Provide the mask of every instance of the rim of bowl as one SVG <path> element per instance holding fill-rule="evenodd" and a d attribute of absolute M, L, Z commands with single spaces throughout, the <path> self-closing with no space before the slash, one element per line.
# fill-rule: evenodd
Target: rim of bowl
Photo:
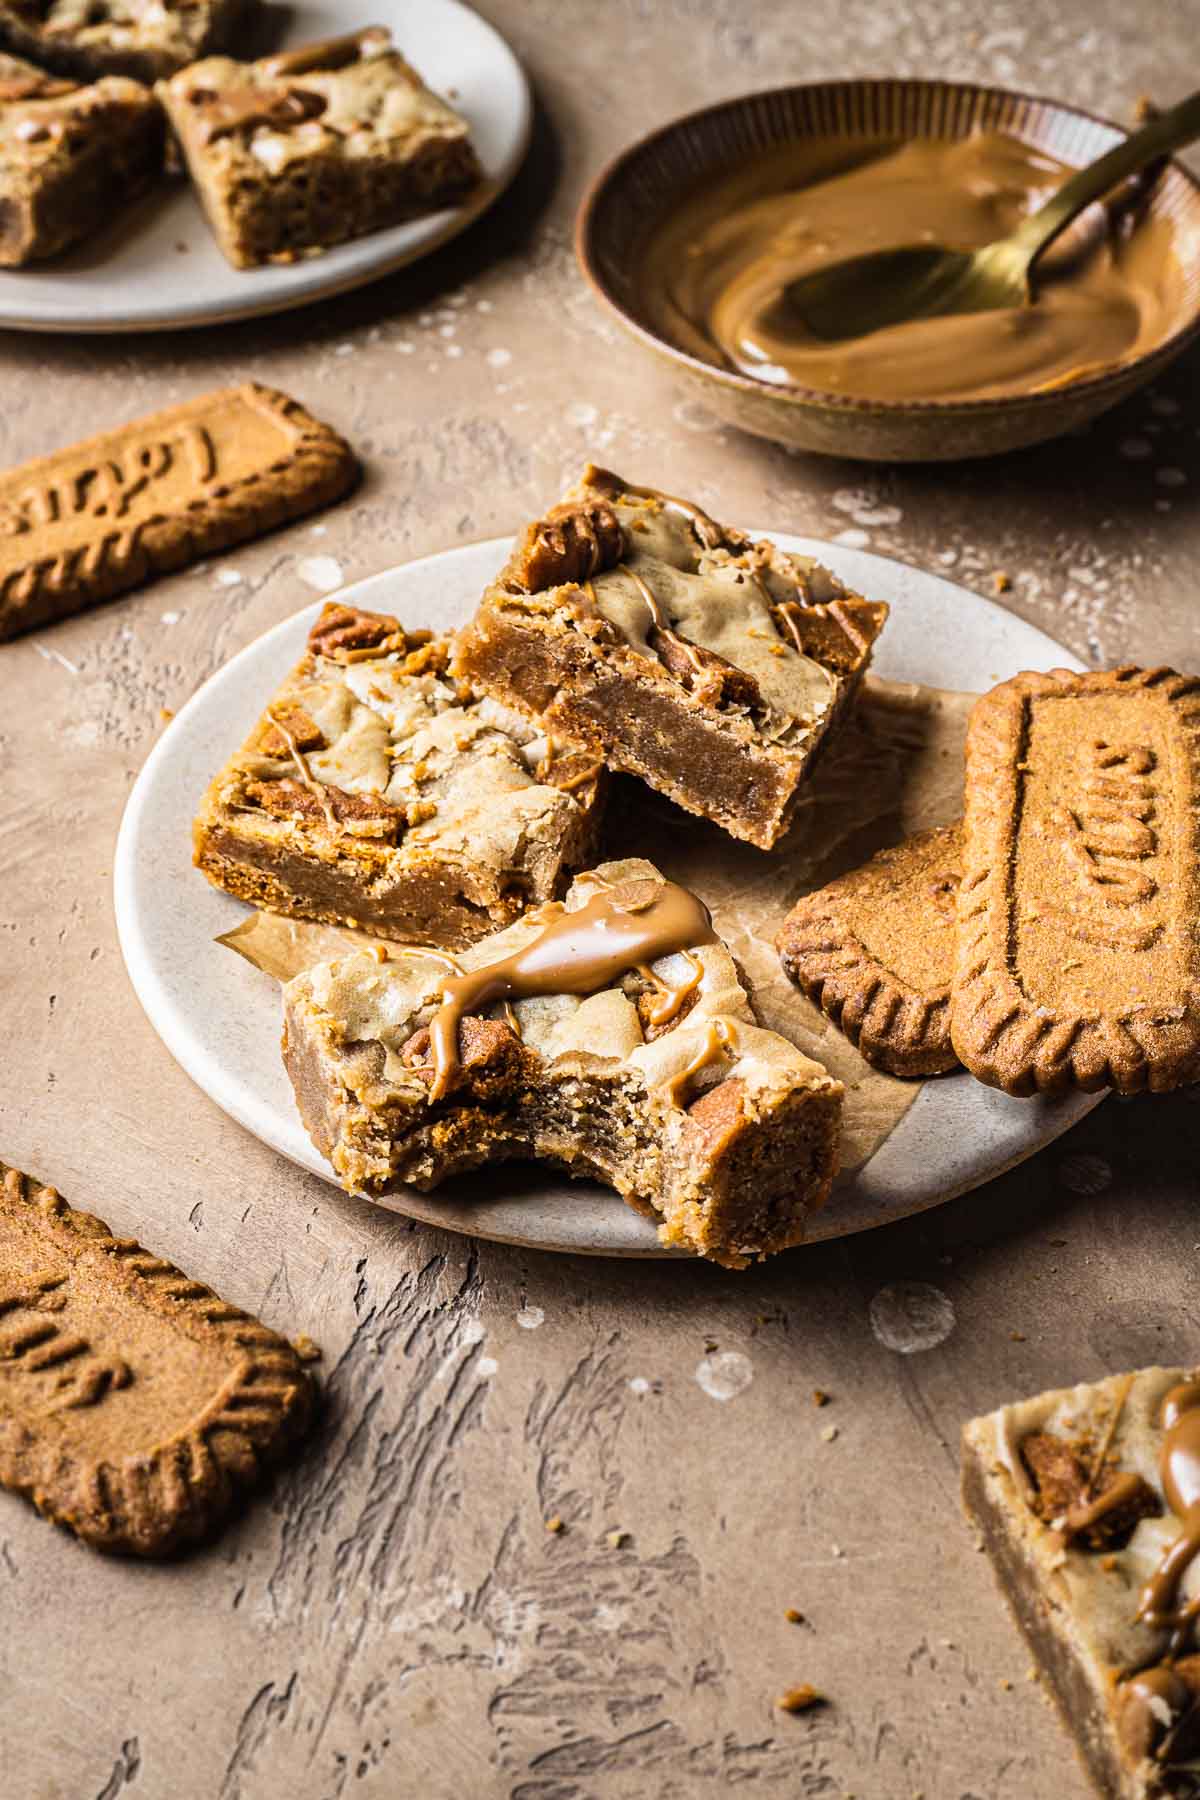
<path fill-rule="evenodd" d="M 924 88 L 950 93 L 1013 99 L 1112 130 L 1125 140 L 1130 130 L 1102 114 L 1027 90 L 966 81 L 884 76 L 829 79 L 755 90 L 681 114 L 632 141 L 610 159 L 589 184 L 578 207 L 574 229 L 575 257 L 594 295 L 645 345 L 689 370 L 741 393 L 799 407 L 890 416 L 967 414 L 979 416 L 1026 408 L 1047 411 L 1076 400 L 1098 397 L 1140 375 L 1148 378 L 1156 366 L 1171 360 L 1200 334 L 1200 297 L 1193 304 L 1193 317 L 1160 343 L 1127 362 L 1084 379 L 1044 390 L 975 399 L 888 400 L 848 395 L 799 385 L 766 383 L 695 356 L 640 320 L 612 293 L 597 266 L 594 250 L 595 221 L 601 202 L 620 179 L 626 167 L 647 150 L 706 119 L 799 92 L 838 89 Z M 1200 180 L 1173 156 L 1163 160 L 1191 188 L 1200 215 Z"/>

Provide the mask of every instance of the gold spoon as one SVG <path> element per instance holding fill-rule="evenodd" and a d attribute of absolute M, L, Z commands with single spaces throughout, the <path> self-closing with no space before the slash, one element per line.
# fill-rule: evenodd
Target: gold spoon
<path fill-rule="evenodd" d="M 1090 165 L 1075 173 L 1010 235 L 970 252 L 939 246 L 912 246 L 867 253 L 789 282 L 772 310 L 781 326 L 798 319 L 816 337 L 834 341 L 857 338 L 902 321 L 940 315 L 1019 307 L 1030 301 L 1029 282 L 1033 262 L 1082 210 L 1152 161 L 1200 137 L 1200 96 L 1199 92 L 1160 115 Z"/>

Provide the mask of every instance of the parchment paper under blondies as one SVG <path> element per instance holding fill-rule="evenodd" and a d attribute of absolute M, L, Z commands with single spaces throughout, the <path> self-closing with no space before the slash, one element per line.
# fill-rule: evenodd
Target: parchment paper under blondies
<path fill-rule="evenodd" d="M 721 830 L 683 812 L 631 779 L 613 795 L 602 845 L 603 858 L 643 855 L 705 900 L 721 934 L 743 967 L 760 1020 L 825 1065 L 846 1086 L 841 1180 L 866 1162 L 913 1102 L 923 1083 L 898 1079 L 870 1067 L 827 1019 L 785 978 L 773 943 L 786 913 L 797 899 L 914 831 L 948 823 L 962 814 L 962 750 L 968 716 L 976 696 L 867 678 L 855 717 L 847 721 L 822 756 L 788 837 L 771 853 L 738 843 Z M 378 940 L 352 932 L 256 912 L 220 940 L 281 982 L 316 964 Z"/>

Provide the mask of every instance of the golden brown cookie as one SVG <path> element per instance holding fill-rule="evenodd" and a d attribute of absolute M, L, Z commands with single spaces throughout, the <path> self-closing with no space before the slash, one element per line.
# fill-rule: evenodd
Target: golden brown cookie
<path fill-rule="evenodd" d="M 313 1385 L 289 1343 L 130 1239 L 115 1238 L 103 1221 L 69 1207 L 55 1191 L 0 1163 L 0 1484 L 25 1495 L 45 1514 L 100 1550 L 156 1557 L 210 1534 L 234 1501 L 305 1427 L 312 1411 Z"/>
<path fill-rule="evenodd" d="M 358 462 L 343 439 L 282 393 L 251 382 L 189 401 L 0 475 L 0 640 L 64 617 L 208 555 L 256 536 L 342 497 L 357 480 Z"/>
<path fill-rule="evenodd" d="M 920 1077 L 946 1072 L 959 1064 L 949 1036 L 949 996 L 954 954 L 954 908 L 960 873 L 961 828 L 956 825 L 920 833 L 876 855 L 864 866 L 803 897 L 788 915 L 777 942 L 785 972 L 849 1038 L 868 1062 L 899 1076 Z"/>
<path fill-rule="evenodd" d="M 1165 669 L 1123 668 L 1107 672 L 1022 674 L 983 697 L 973 710 L 967 741 L 963 879 L 959 895 L 957 955 L 951 1006 L 951 1035 L 959 1058 L 978 1079 L 1018 1096 L 1114 1086 L 1119 1092 L 1165 1091 L 1200 1078 L 1200 976 L 1196 924 L 1200 903 L 1197 852 L 1197 807 L 1200 802 L 1200 681 Z"/>

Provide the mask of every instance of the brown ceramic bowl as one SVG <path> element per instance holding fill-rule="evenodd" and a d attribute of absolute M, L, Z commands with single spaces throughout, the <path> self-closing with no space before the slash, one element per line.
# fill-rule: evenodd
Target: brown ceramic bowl
<path fill-rule="evenodd" d="M 867 79 L 799 85 L 753 94 L 687 115 L 637 142 L 605 168 L 584 198 L 575 227 L 579 261 L 596 294 L 644 346 L 666 361 L 710 410 L 747 431 L 808 450 L 846 457 L 893 461 L 957 460 L 1025 447 L 1081 426 L 1160 373 L 1200 332 L 1200 184 L 1176 162 L 1165 165 L 1148 198 L 1150 214 L 1173 223 L 1183 275 L 1177 321 L 1162 342 L 1128 364 L 1049 391 L 981 400 L 915 402 L 859 399 L 792 386 L 773 387 L 695 357 L 672 343 L 651 322 L 635 279 L 643 245 L 687 193 L 746 157 L 798 140 L 826 140 L 835 152 L 842 143 L 962 138 L 981 127 L 1003 131 L 1076 167 L 1092 161 L 1128 134 L 1115 124 L 1056 102 L 1004 89 L 906 79 Z"/>

